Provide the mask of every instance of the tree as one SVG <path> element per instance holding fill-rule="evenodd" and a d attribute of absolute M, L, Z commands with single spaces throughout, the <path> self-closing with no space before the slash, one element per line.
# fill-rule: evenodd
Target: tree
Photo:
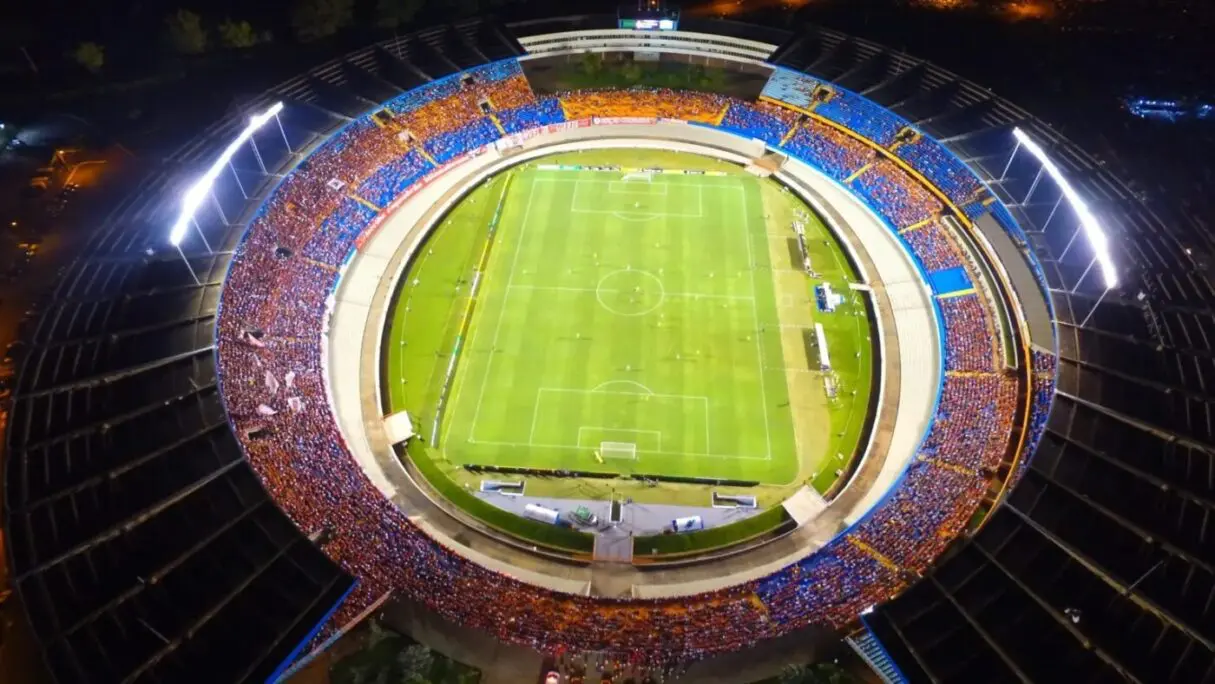
<path fill-rule="evenodd" d="M 98 74 L 104 65 L 105 59 L 105 47 L 94 42 L 82 42 L 75 49 L 72 54 L 73 59 L 81 66 L 91 73 Z"/>
<path fill-rule="evenodd" d="M 823 662 L 812 665 L 792 664 L 786 666 L 781 672 L 777 680 L 781 684 L 848 684 L 855 681 L 844 669 L 831 662 Z"/>
<path fill-rule="evenodd" d="M 585 75 L 592 78 L 596 77 L 602 72 L 604 64 L 602 53 L 590 52 L 586 52 L 581 55 L 580 62 L 581 69 Z"/>
<path fill-rule="evenodd" d="M 635 61 L 629 61 L 621 68 L 620 73 L 626 84 L 630 87 L 640 85 L 643 77 L 644 71 L 641 65 Z"/>
<path fill-rule="evenodd" d="M 305 42 L 327 37 L 335 34 L 353 21 L 354 0 L 297 0 L 291 12 L 291 24 L 298 40 Z"/>
<path fill-rule="evenodd" d="M 427 684 L 430 680 L 429 676 L 433 663 L 433 653 L 425 647 L 415 643 L 404 648 L 397 654 L 396 663 L 396 672 L 399 677 L 398 681 L 408 684 Z"/>
<path fill-rule="evenodd" d="M 188 55 L 200 54 L 206 50 L 208 36 L 199 15 L 186 9 L 178 9 L 176 12 L 166 17 L 165 22 L 167 26 L 169 39 L 175 51 L 181 54 Z"/>
<path fill-rule="evenodd" d="M 777 679 L 780 684 L 802 684 L 806 680 L 807 672 L 807 667 L 802 664 L 789 664 L 784 667 Z"/>
<path fill-rule="evenodd" d="M 331 681 L 344 684 L 367 683 L 428 684 L 432 681 L 430 674 L 434 661 L 434 654 L 423 646 L 413 642 L 390 630 L 386 630 L 373 620 L 370 625 L 363 648 L 341 659 L 331 670 Z"/>
<path fill-rule="evenodd" d="M 269 36 L 262 36 L 257 33 L 248 21 L 234 21 L 226 19 L 217 27 L 221 43 L 225 48 L 241 49 L 250 48 Z"/>
<path fill-rule="evenodd" d="M 382 28 L 395 29 L 411 21 L 421 8 L 426 0 L 377 0 L 375 7 L 376 25 Z"/>

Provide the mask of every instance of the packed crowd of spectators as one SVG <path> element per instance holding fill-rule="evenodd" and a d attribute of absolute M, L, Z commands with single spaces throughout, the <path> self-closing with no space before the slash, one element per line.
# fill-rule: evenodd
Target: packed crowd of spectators
<path fill-rule="evenodd" d="M 460 128 L 435 135 L 425 141 L 425 147 L 439 165 L 443 164 L 465 152 L 477 149 L 493 142 L 502 136 L 489 119 L 479 118 Z"/>
<path fill-rule="evenodd" d="M 939 299 L 940 307 L 946 332 L 946 351 L 945 368 L 951 371 L 965 371 L 994 372 L 997 368 L 996 348 L 998 343 L 988 311 L 978 294 Z"/>
<path fill-rule="evenodd" d="M 916 229 L 903 232 L 901 236 L 920 260 L 928 273 L 962 266 L 963 262 L 957 248 L 952 239 L 948 237 L 939 222 L 934 222 Z"/>
<path fill-rule="evenodd" d="M 851 183 L 853 189 L 862 195 L 873 209 L 887 218 L 896 229 L 902 229 L 940 215 L 945 210 L 940 201 L 929 191 L 917 182 L 906 172 L 890 160 L 881 159 L 871 166 Z"/>
<path fill-rule="evenodd" d="M 797 156 L 816 165 L 832 177 L 841 182 L 877 158 L 877 153 L 866 144 L 816 120 L 807 119 L 784 147 Z"/>
<path fill-rule="evenodd" d="M 358 186 L 356 191 L 357 195 L 381 208 L 387 207 L 395 197 L 411 185 L 419 178 L 435 168 L 431 163 L 416 150 L 410 150 L 384 164 Z"/>
<path fill-rule="evenodd" d="M 831 98 L 818 104 L 813 111 L 852 130 L 884 147 L 890 146 L 898 132 L 907 126 L 907 122 L 884 108 L 859 95 L 836 88 Z"/>
<path fill-rule="evenodd" d="M 1033 394 L 1029 431 L 1025 443 L 1024 456 L 1019 463 L 1013 478 L 1014 484 L 1020 480 L 1030 463 L 1029 456 L 1034 453 L 1046 429 L 1056 384 L 1056 377 L 1058 358 L 1053 354 L 1038 350 L 1032 350 L 1032 364 L 1033 372 L 1031 385 Z"/>
<path fill-rule="evenodd" d="M 507 60 L 475 68 L 449 76 L 406 93 L 386 103 L 385 108 L 392 112 L 400 126 L 416 138 L 425 141 L 444 133 L 452 132 L 484 119 L 499 110 L 515 109 L 536 102 L 536 97 L 516 60 Z"/>
<path fill-rule="evenodd" d="M 881 504 L 881 508 L 858 525 L 854 531 L 857 537 L 902 569 L 921 574 L 932 562 L 961 532 L 981 500 L 987 485 L 987 477 L 940 466 L 930 461 L 918 460 L 910 465 L 904 475 Z"/>
<path fill-rule="evenodd" d="M 642 89 L 637 88 L 628 90 L 583 90 L 560 93 L 560 97 L 568 119 L 580 119 L 594 117 L 627 117 L 668 118 L 705 123 L 715 123 L 730 100 L 725 96 L 708 93 L 657 88 Z"/>
<path fill-rule="evenodd" d="M 1017 407 L 1018 387 L 1016 379 L 999 374 L 951 377 L 944 385 L 933 429 L 920 449 L 923 455 L 979 473 L 993 469 L 1000 463 L 1009 446 L 1008 436 Z"/>
<path fill-rule="evenodd" d="M 938 142 L 926 137 L 921 137 L 915 143 L 901 145 L 894 151 L 941 190 L 957 205 L 963 205 L 975 198 L 983 188 L 976 175 L 954 155 Z"/>
<path fill-rule="evenodd" d="M 433 167 L 412 146 L 420 142 L 439 163 L 501 135 L 487 117 L 477 112 L 461 122 L 431 120 L 441 112 L 458 120 L 471 90 L 522 93 L 515 85 L 501 85 L 520 76 L 514 63 L 477 72 L 472 83 L 453 78 L 424 88 L 436 102 L 414 92 L 395 100 L 390 109 L 417 127 L 403 126 L 421 140 L 401 140 L 398 127 L 360 120 L 323 145 L 276 189 L 239 247 L 222 294 L 217 329 L 219 364 L 226 405 L 246 454 L 276 500 L 305 533 L 324 532 L 324 551 L 360 581 L 330 625 L 341 625 L 387 591 L 410 597 L 455 622 L 540 651 L 604 651 L 658 665 L 734 650 L 810 625 L 841 627 L 862 610 L 893 596 L 907 583 L 905 571 L 921 572 L 965 525 L 987 484 L 981 472 L 1002 440 L 1007 445 L 1017 384 L 1005 377 L 947 377 L 938 420 L 921 456 L 909 469 L 896 491 L 848 534 L 769 577 L 714 592 L 671 600 L 609 599 L 551 592 L 479 566 L 427 536 L 369 482 L 347 449 L 325 396 L 324 355 L 325 306 L 356 237 L 377 212 L 345 194 L 353 189 L 380 208 Z M 659 116 L 714 121 L 729 101 L 719 96 L 646 90 L 565 94 L 565 109 L 573 116 Z M 949 369 L 995 371 L 996 340 L 977 295 L 944 300 Z M 507 130 L 561 120 L 558 101 L 548 98 L 502 110 L 500 119 Z M 905 189 L 876 191 L 875 207 L 897 225 L 926 212 L 918 193 Z M 755 128 L 760 115 L 788 123 L 786 115 L 734 103 L 729 125 Z M 909 183 L 911 178 L 896 168 L 876 173 L 871 187 Z M 911 246 L 933 260 L 944 246 L 930 237 Z M 837 159 L 860 158 L 855 148 Z M 814 142 L 823 157 L 829 142 Z"/>
<path fill-rule="evenodd" d="M 555 97 L 543 97 L 534 102 L 513 108 L 499 111 L 497 115 L 505 131 L 510 134 L 561 122 L 566 119 L 559 100 Z"/>
<path fill-rule="evenodd" d="M 719 126 L 747 137 L 760 139 L 772 146 L 778 146 L 790 130 L 797 122 L 801 115 L 787 108 L 763 102 L 747 103 L 735 101 L 730 103 L 726 115 Z"/>
<path fill-rule="evenodd" d="M 306 244 L 302 252 L 305 257 L 327 264 L 341 264 L 355 240 L 377 215 L 378 211 L 352 199 L 345 199 L 323 223 Z"/>

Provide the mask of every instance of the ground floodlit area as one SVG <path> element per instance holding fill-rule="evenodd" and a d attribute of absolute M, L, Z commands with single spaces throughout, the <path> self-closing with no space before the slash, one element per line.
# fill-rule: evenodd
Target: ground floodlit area
<path fill-rule="evenodd" d="M 455 472 L 464 464 L 747 480 L 782 489 L 806 481 L 825 491 L 858 447 L 868 408 L 873 358 L 866 308 L 847 285 L 856 280 L 833 238 L 791 193 L 723 162 L 672 152 L 620 150 L 545 158 L 496 176 L 474 191 L 444 220 L 413 261 L 399 291 L 386 344 L 385 380 L 392 409 L 412 412 L 434 457 Z M 791 223 L 797 215 L 807 219 L 807 238 L 818 279 L 807 277 L 798 258 Z M 620 170 L 552 169 L 555 164 L 691 169 L 715 175 L 661 173 L 646 177 Z M 842 305 L 830 314 L 816 311 L 813 285 L 826 279 L 846 297 Z M 830 374 L 821 371 L 813 323 L 823 323 L 834 364 Z M 825 380 L 836 387 L 835 399 L 827 399 Z"/>

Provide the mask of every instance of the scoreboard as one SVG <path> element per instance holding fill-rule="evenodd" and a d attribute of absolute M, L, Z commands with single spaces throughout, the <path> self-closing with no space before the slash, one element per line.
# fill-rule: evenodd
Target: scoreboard
<path fill-rule="evenodd" d="M 664 0 L 639 0 L 633 7 L 621 6 L 618 12 L 619 28 L 626 30 L 649 31 L 666 31 L 677 30 L 679 19 L 679 10 L 667 7 Z"/>
<path fill-rule="evenodd" d="M 676 30 L 678 25 L 678 20 L 669 18 L 658 19 L 638 18 L 621 18 L 619 22 L 619 28 L 629 30 L 649 31 L 654 30 L 664 31 L 669 30 Z"/>

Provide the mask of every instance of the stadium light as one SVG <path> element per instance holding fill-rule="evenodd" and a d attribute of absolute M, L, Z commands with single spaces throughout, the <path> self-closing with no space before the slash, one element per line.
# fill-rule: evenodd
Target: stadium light
<path fill-rule="evenodd" d="M 241 146 L 251 139 L 253 134 L 284 109 L 282 102 L 277 102 L 262 113 L 254 115 L 238 136 L 228 145 L 220 156 L 199 180 L 194 183 L 183 195 L 182 209 L 177 220 L 171 228 L 169 240 L 172 245 L 179 247 L 204 198 L 214 190 L 214 183 L 225 166 L 229 164 Z"/>
<path fill-rule="evenodd" d="M 1019 147 L 1024 147 L 1038 160 L 1041 166 L 1057 185 L 1078 218 L 1082 230 L 1093 251 L 1095 263 L 1099 264 L 1104 285 L 1106 291 L 1117 286 L 1118 280 L 1110 253 L 1108 237 L 1091 211 L 1060 170 L 1046 155 L 1042 148 L 1023 131 L 1019 128 L 1014 128 L 1013 133 Z"/>

